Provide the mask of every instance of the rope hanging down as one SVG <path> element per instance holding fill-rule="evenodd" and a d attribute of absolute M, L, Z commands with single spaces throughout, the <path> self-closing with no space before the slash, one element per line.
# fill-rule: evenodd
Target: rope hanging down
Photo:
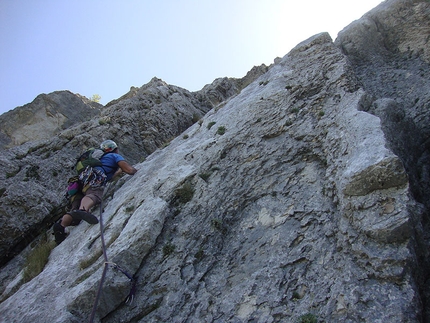
<path fill-rule="evenodd" d="M 103 204 L 103 198 L 100 204 L 100 216 L 99 221 L 100 225 L 102 249 L 103 253 L 104 261 L 104 267 L 101 279 L 98 288 L 96 296 L 90 318 L 90 323 L 93 323 L 98 304 L 102 291 L 103 284 L 105 279 L 109 263 L 113 268 L 118 270 L 124 274 L 130 281 L 131 286 L 129 294 L 124 302 L 127 304 L 132 304 L 136 290 L 136 285 L 137 281 L 136 277 L 130 275 L 123 269 L 118 265 L 114 263 L 108 261 L 105 242 L 104 237 L 104 229 L 102 216 Z"/>

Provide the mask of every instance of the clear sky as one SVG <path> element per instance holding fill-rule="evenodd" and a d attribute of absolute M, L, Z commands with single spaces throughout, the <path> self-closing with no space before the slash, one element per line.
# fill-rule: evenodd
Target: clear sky
<path fill-rule="evenodd" d="M 382 0 L 220 0 L 0 0 L 0 114 L 30 102 L 39 94 L 62 90 L 67 90 L 89 97 L 95 94 L 100 95 L 102 105 L 129 92 L 131 86 L 139 87 L 149 82 L 152 77 L 158 77 L 168 83 L 193 91 L 199 90 L 219 77 L 242 77 L 254 66 L 263 64 L 270 65 L 276 57 L 282 57 L 300 42 L 318 33 L 327 31 L 335 39 L 339 31 L 379 4 Z"/>

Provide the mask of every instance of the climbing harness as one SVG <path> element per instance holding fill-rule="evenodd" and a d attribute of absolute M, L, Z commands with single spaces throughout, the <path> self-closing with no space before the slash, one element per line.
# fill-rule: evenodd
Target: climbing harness
<path fill-rule="evenodd" d="M 98 288 L 96 296 L 90 318 L 90 323 L 93 323 L 98 304 L 102 291 L 103 284 L 106 276 L 107 270 L 109 265 L 112 265 L 114 269 L 118 270 L 126 276 L 130 281 L 130 291 L 125 301 L 126 304 L 130 304 L 133 302 L 135 293 L 136 292 L 137 276 L 132 276 L 128 273 L 125 270 L 115 263 L 108 261 L 105 242 L 104 237 L 104 229 L 102 216 L 103 204 L 103 198 L 100 204 L 100 216 L 99 220 L 100 226 L 100 234 L 102 246 L 103 255 L 104 259 L 104 267 L 101 279 Z"/>

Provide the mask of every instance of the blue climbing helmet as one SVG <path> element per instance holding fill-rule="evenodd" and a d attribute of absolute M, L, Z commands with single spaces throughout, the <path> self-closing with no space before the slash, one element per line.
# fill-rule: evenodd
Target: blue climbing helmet
<path fill-rule="evenodd" d="M 117 145 L 113 140 L 104 140 L 100 145 L 100 149 L 104 152 L 106 153 L 114 151 L 118 146 Z"/>

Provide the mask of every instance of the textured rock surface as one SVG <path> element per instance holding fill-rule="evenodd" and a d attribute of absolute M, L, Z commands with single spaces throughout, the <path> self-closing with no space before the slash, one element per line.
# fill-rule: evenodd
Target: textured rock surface
<path fill-rule="evenodd" d="M 72 93 L 68 91 L 60 91 L 47 94 L 40 94 L 33 102 L 5 113 L 0 116 L 0 148 L 2 149 L 22 144 L 29 141 L 48 139 L 65 129 L 76 124 L 81 123 L 99 114 L 102 105 L 91 101 L 84 97 Z"/>
<path fill-rule="evenodd" d="M 401 158 L 408 174 L 410 186 L 414 199 L 425 206 L 422 221 L 423 229 L 418 227 L 414 233 L 420 238 L 416 240 L 424 245 L 417 247 L 417 269 L 415 273 L 423 297 L 424 321 L 430 322 L 429 305 L 428 301 L 430 296 L 429 245 L 430 169 L 430 147 L 429 143 L 430 131 L 430 116 L 429 112 L 430 92 L 430 72 L 429 68 L 430 58 L 428 39 L 430 32 L 430 5 L 428 1 L 386 1 L 359 20 L 353 23 L 339 34 L 336 43 L 347 55 L 352 64 L 354 71 L 367 93 L 366 97 L 361 103 L 361 109 L 380 117 L 381 125 L 387 139 L 387 146 Z"/>
<path fill-rule="evenodd" d="M 211 102 L 216 97 L 228 98 L 228 95 L 235 95 L 240 91 L 243 84 L 251 81 L 266 71 L 267 66 L 256 67 L 242 79 L 224 79 L 222 87 L 218 81 L 206 86 L 203 90 L 193 93 L 181 88 L 169 85 L 157 78 L 140 88 L 132 88 L 130 92 L 102 109 L 97 116 L 82 123 L 69 127 L 50 139 L 29 142 L 4 151 L 0 155 L 0 225 L 2 232 L 0 236 L 0 265 L 12 258 L 41 232 L 46 230 L 63 212 L 67 201 L 63 200 L 66 179 L 74 174 L 71 169 L 80 153 L 88 147 L 97 146 L 103 139 L 112 138 L 120 145 L 120 150 L 129 162 L 134 163 L 141 161 L 159 147 L 166 145 L 174 138 L 198 120 L 214 106 Z M 71 103 L 82 99 L 68 92 L 56 92 L 47 96 L 55 97 L 58 102 L 66 102 L 59 110 L 73 110 Z M 8 112 L 5 116 L 13 115 L 12 121 L 23 113 L 21 107 L 15 111 Z M 22 108 L 39 110 L 38 98 L 32 103 Z M 32 119 L 32 128 L 40 124 L 38 119 Z M 80 111 L 77 107 L 77 111 L 68 113 L 75 114 Z"/>
<path fill-rule="evenodd" d="M 92 144 L 101 131 L 118 137 L 128 158 L 137 163 L 138 173 L 131 178 L 126 176 L 108 189 L 103 216 L 109 259 L 138 277 L 136 299 L 130 307 L 123 304 L 129 288 L 128 280 L 119 272 L 109 268 L 95 322 L 295 322 L 309 312 L 321 322 L 429 322 L 427 285 L 428 214 L 425 161 L 428 123 L 426 111 L 429 67 L 425 60 L 427 32 L 406 36 L 419 20 L 423 25 L 430 9 L 429 2 L 394 0 L 386 2 L 344 30 L 334 44 L 327 33 L 319 34 L 301 43 L 253 82 L 233 80 L 219 79 L 199 93 L 190 93 L 155 79 L 140 89 L 134 88 L 121 99 L 104 108 L 98 119 L 67 130 L 48 143 L 23 145 L 9 150 L 1 158 L 10 168 L 19 152 L 38 166 L 37 151 L 56 145 L 61 149 L 54 156 L 78 152 L 78 142 Z M 68 238 L 52 252 L 43 273 L 23 285 L 20 273 L 10 274 L 19 267 L 22 253 L 2 268 L 2 319 L 8 322 L 35 322 L 39 321 L 82 322 L 88 320 L 103 268 L 99 227 L 84 223 L 72 229 Z M 23 186 L 25 176 L 35 175 L 32 169 L 17 173 L 16 187 L 3 194 L 2 200 Z M 184 121 L 205 113 L 204 117 L 188 128 Z M 174 125 L 188 129 L 179 136 L 175 136 Z M 177 137 L 160 149 L 155 148 L 172 137 Z M 8 211 L 20 207 L 11 200 Z M 415 80 L 410 88 L 405 85 L 410 78 Z M 44 202 L 50 195 L 44 194 L 38 198 Z M 394 87 L 396 77 L 403 86 Z M 387 82 L 382 82 L 378 75 L 384 75 Z M 44 204 L 32 202 L 35 208 Z M 29 204 L 22 195 L 23 205 Z M 416 64 L 421 74 L 416 76 Z"/>

